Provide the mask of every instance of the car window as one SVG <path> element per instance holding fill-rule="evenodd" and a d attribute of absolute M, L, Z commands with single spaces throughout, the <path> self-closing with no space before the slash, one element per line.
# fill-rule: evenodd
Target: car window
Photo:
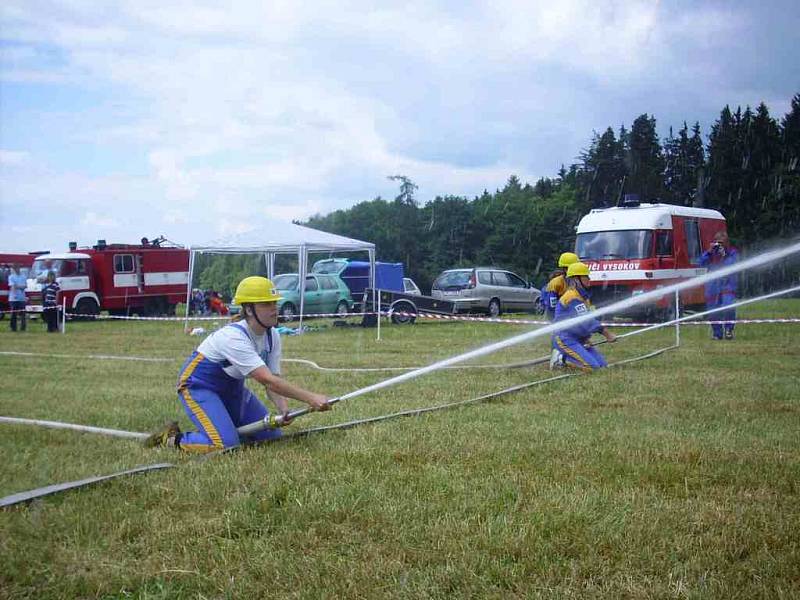
<path fill-rule="evenodd" d="M 512 273 L 506 273 L 510 281 L 510 283 L 513 287 L 522 288 L 526 288 L 527 286 L 526 282 L 523 279 Z"/>
<path fill-rule="evenodd" d="M 318 287 L 317 280 L 313 277 L 306 277 L 305 288 L 305 292 L 313 291 L 317 291 Z"/>
<path fill-rule="evenodd" d="M 298 279 L 298 275 L 286 274 L 276 275 L 273 281 L 277 289 L 282 290 L 293 290 L 297 287 Z"/>
<path fill-rule="evenodd" d="M 434 284 L 435 287 L 442 289 L 449 287 L 464 287 L 469 284 L 471 272 L 467 271 L 452 271 L 450 272 L 446 272 L 440 275 Z"/>
<path fill-rule="evenodd" d="M 319 276 L 318 279 L 320 285 L 322 289 L 338 289 L 336 283 L 332 277 L 326 276 Z"/>
<path fill-rule="evenodd" d="M 479 283 L 486 285 L 492 285 L 492 276 L 491 272 L 485 271 L 479 271 L 478 274 L 478 279 Z"/>
<path fill-rule="evenodd" d="M 493 285 L 500 286 L 511 287 L 512 285 L 511 281 L 508 274 L 504 272 L 497 271 L 492 272 L 492 277 Z"/>

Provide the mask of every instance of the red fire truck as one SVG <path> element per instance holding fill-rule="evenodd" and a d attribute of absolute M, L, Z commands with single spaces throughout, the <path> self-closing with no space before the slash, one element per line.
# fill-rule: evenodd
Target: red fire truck
<path fill-rule="evenodd" d="M 174 314 L 176 304 L 186 300 L 190 251 L 180 246 L 166 246 L 160 239 L 150 242 L 143 238 L 140 245 L 120 244 L 106 244 L 104 240 L 89 248 L 78 248 L 74 242 L 70 242 L 70 251 L 65 253 L 51 253 L 38 256 L 33 263 L 27 284 L 28 312 L 41 312 L 41 289 L 48 272 L 54 272 L 61 289 L 61 298 L 66 300 L 67 311 L 80 315 L 97 315 L 102 310 L 108 310 L 110 314 L 121 315 L 134 313 L 149 316 Z"/>
<path fill-rule="evenodd" d="M 604 305 L 678 282 L 682 280 L 704 274 L 707 270 L 700 266 L 700 256 L 709 245 L 717 231 L 726 231 L 726 221 L 722 214 L 716 210 L 661 204 L 650 204 L 631 201 L 617 207 L 593 210 L 582 218 L 577 227 L 576 254 L 591 268 L 592 302 L 597 305 Z M 663 296 L 655 305 L 639 307 L 629 311 L 658 318 L 674 315 L 674 297 Z M 682 307 L 699 308 L 704 305 L 704 292 L 703 285 L 681 291 L 680 300 Z"/>
<path fill-rule="evenodd" d="M 26 276 L 36 255 L 30 254 L 20 254 L 0 253 L 0 319 L 4 318 L 5 314 L 3 311 L 10 310 L 8 298 L 9 294 L 8 277 L 11 272 L 11 265 L 16 264 L 20 265 L 20 273 Z"/>

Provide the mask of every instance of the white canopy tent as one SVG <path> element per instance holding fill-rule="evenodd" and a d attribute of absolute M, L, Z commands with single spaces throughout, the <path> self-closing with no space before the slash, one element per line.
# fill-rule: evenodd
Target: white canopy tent
<path fill-rule="evenodd" d="M 375 265 L 375 244 L 345 237 L 294 224 L 289 222 L 273 221 L 256 230 L 200 244 L 190 246 L 190 259 L 187 289 L 187 306 L 186 323 L 188 327 L 188 307 L 190 303 L 195 259 L 197 254 L 245 254 L 258 253 L 264 255 L 267 275 L 270 279 L 274 276 L 275 255 L 280 254 L 296 254 L 298 258 L 298 266 L 300 290 L 300 324 L 302 325 L 308 256 L 313 252 L 346 252 L 365 251 L 369 253 L 370 271 L 370 287 L 374 289 Z"/>

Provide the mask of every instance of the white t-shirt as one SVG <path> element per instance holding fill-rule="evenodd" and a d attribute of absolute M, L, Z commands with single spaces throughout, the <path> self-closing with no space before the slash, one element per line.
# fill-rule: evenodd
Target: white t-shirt
<path fill-rule="evenodd" d="M 245 321 L 240 321 L 233 325 L 228 325 L 217 331 L 207 338 L 198 346 L 197 351 L 213 362 L 222 362 L 227 360 L 231 365 L 224 367 L 225 373 L 236 379 L 245 379 L 251 372 L 260 367 L 266 365 L 273 374 L 280 375 L 281 342 L 280 336 L 274 328 L 270 329 L 272 338 L 272 350 L 267 354 L 267 334 L 255 335 Z"/>

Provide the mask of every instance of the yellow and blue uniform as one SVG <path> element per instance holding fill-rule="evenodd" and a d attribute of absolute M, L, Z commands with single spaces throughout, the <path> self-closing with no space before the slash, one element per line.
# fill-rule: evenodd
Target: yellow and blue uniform
<path fill-rule="evenodd" d="M 541 292 L 541 300 L 544 307 L 546 317 L 550 320 L 554 319 L 557 304 L 560 297 L 567 291 L 568 287 L 564 273 L 561 272 L 550 279 Z"/>
<path fill-rule="evenodd" d="M 179 374 L 177 392 L 187 414 L 198 430 L 181 434 L 179 445 L 181 449 L 192 452 L 205 452 L 238 446 L 241 440 L 237 431 L 237 427 L 260 420 L 269 415 L 269 411 L 251 390 L 246 387 L 244 378 L 233 377 L 224 370 L 232 365 L 228 360 L 211 361 L 199 351 L 195 351 L 186 361 Z M 253 434 L 247 439 L 262 440 L 281 437 L 280 429 L 270 429 Z M 248 328 L 242 323 L 232 323 L 223 328 L 236 328 L 255 345 Z M 266 346 L 262 358 L 268 364 L 268 356 L 273 350 L 272 331 L 267 331 Z"/>
<path fill-rule="evenodd" d="M 600 332 L 603 328 L 602 324 L 596 319 L 592 319 L 575 324 L 553 334 L 552 339 L 553 348 L 563 354 L 567 363 L 587 371 L 606 367 L 607 363 L 603 356 L 593 347 L 586 348 L 586 344 L 593 333 Z M 571 318 L 586 315 L 592 308 L 587 294 L 576 288 L 569 288 L 561 296 L 556 305 L 554 322 L 565 321 Z"/>

